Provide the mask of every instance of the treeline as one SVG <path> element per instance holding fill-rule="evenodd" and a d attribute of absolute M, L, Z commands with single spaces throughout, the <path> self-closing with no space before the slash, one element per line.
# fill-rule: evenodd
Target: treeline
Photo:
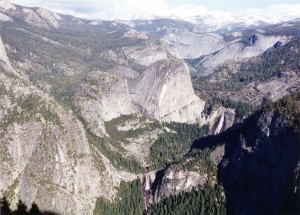
<path fill-rule="evenodd" d="M 200 126 L 195 124 L 191 124 L 177 123 L 174 122 L 170 123 L 163 123 L 162 128 L 166 127 L 171 130 L 171 132 L 167 132 L 161 135 L 153 144 L 150 148 L 150 157 L 153 163 L 155 169 L 163 168 L 168 164 L 179 161 L 183 156 L 189 152 L 190 148 L 194 141 L 204 136 L 208 133 L 208 126 L 198 127 Z"/>
<path fill-rule="evenodd" d="M 117 198 L 112 202 L 102 197 L 98 198 L 94 212 L 94 215 L 142 215 L 144 211 L 144 205 L 142 189 L 142 185 L 140 181 L 136 180 L 132 182 L 121 182 L 121 184 L 118 191 Z"/>
<path fill-rule="evenodd" d="M 166 198 L 159 203 L 153 205 L 146 209 L 145 209 L 141 182 L 138 180 L 131 182 L 121 182 L 116 199 L 112 202 L 103 198 L 104 197 L 98 198 L 94 212 L 94 215 L 172 215 L 192 215 L 196 214 L 205 215 L 225 215 L 226 213 L 224 193 L 222 187 L 218 186 L 213 187 L 208 185 L 204 188 L 197 191 L 195 190 L 191 192 L 184 192 L 178 195 Z"/>
<path fill-rule="evenodd" d="M 114 143 L 111 139 L 107 138 L 101 138 L 97 136 L 88 130 L 86 132 L 89 143 L 93 145 L 104 155 L 108 158 L 113 166 L 118 169 L 122 169 L 127 170 L 134 173 L 143 173 L 145 172 L 145 168 L 141 165 L 139 161 L 138 161 L 133 157 L 126 156 L 121 153 L 125 150 L 120 145 L 114 144 Z M 111 150 L 109 144 L 110 144 L 117 148 L 118 149 L 117 151 L 113 150 Z"/>
<path fill-rule="evenodd" d="M 25 203 L 20 200 L 18 202 L 16 206 L 16 209 L 14 210 L 11 209 L 11 206 L 9 202 L 6 198 L 7 197 L 3 197 L 0 201 L 1 207 L 0 205 L 1 212 L 0 214 L 3 215 L 60 215 L 58 214 L 53 212 L 47 211 L 41 211 L 36 203 L 32 203 L 32 204 L 29 210 L 28 206 Z"/>
<path fill-rule="evenodd" d="M 214 188 L 207 187 L 199 191 L 195 191 L 182 193 L 178 195 L 169 197 L 165 199 L 159 203 L 152 206 L 146 211 L 145 211 L 144 215 L 197 215 L 195 214 L 204 215 L 226 215 L 226 210 L 224 196 L 223 192 L 221 187 L 217 186 Z"/>

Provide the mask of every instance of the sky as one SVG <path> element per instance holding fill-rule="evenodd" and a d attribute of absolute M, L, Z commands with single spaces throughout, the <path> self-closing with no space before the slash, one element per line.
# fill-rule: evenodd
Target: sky
<path fill-rule="evenodd" d="M 300 18 L 300 0 L 11 0 L 12 3 L 32 7 L 43 7 L 59 13 L 68 14 L 80 17 L 107 20 L 125 20 L 143 18 L 147 18 L 155 16 L 162 17 L 174 17 L 184 19 L 194 16 L 202 15 L 200 16 L 213 17 L 217 20 L 225 20 L 234 19 L 234 16 L 241 15 L 248 17 L 253 17 L 270 20 L 270 22 L 282 21 L 295 18 Z"/>

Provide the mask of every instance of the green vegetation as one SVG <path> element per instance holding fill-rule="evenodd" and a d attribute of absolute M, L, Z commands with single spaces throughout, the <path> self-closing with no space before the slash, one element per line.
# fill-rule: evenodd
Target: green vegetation
<path fill-rule="evenodd" d="M 261 56 L 254 58 L 249 59 L 245 62 L 240 63 L 238 71 L 236 72 L 231 71 L 231 69 L 228 65 L 224 65 L 218 68 L 215 73 L 208 76 L 197 77 L 193 81 L 194 86 L 196 90 L 201 91 L 205 90 L 210 91 L 238 91 L 242 89 L 248 84 L 252 82 L 263 82 L 273 77 L 281 77 L 282 73 L 290 71 L 300 72 L 300 63 L 298 55 L 298 50 L 300 46 L 299 39 L 295 39 L 284 46 L 278 49 L 274 49 L 267 51 Z M 218 82 L 213 84 L 213 83 L 209 81 L 215 78 Z"/>
<path fill-rule="evenodd" d="M 150 157 L 156 169 L 165 167 L 168 164 L 179 161 L 184 155 L 188 153 L 193 142 L 198 139 L 204 136 L 208 133 L 208 127 L 206 126 L 200 127 L 194 124 L 190 125 L 191 124 L 175 123 L 164 123 L 163 126 L 168 128 L 173 132 L 168 132 L 161 135 L 153 144 L 150 149 Z"/>
<path fill-rule="evenodd" d="M 212 151 L 212 149 L 207 148 L 203 150 L 197 149 L 196 151 L 195 149 L 188 154 L 183 163 L 183 169 L 185 169 L 189 171 L 194 171 L 198 172 L 202 175 L 203 175 L 207 174 L 209 182 L 213 182 L 210 180 L 214 177 L 217 177 L 217 167 L 213 162 L 211 159 L 210 155 Z"/>
<path fill-rule="evenodd" d="M 234 95 L 246 87 L 251 83 L 255 83 L 256 86 L 259 83 L 263 83 L 273 78 L 280 78 L 291 71 L 299 73 L 300 69 L 299 53 L 300 43 L 299 36 L 278 49 L 273 48 L 267 51 L 262 55 L 258 57 L 252 58 L 237 65 L 237 71 L 233 71 L 231 65 L 222 65 L 212 74 L 207 76 L 193 77 L 193 86 L 198 95 L 209 103 L 207 107 L 207 112 L 211 107 L 213 105 L 221 105 L 225 107 L 235 109 L 239 116 L 247 115 L 256 111 L 258 108 L 251 104 L 239 101 L 233 101 L 230 95 Z M 190 62 L 193 66 L 197 62 Z"/>
<path fill-rule="evenodd" d="M 214 106 L 219 105 L 220 105 L 226 108 L 234 109 L 237 116 L 242 117 L 246 115 L 248 115 L 256 111 L 259 107 L 256 106 L 249 103 L 247 103 L 239 101 L 234 101 L 229 99 L 223 98 L 214 97 L 211 99 L 212 98 L 208 98 L 204 111 L 207 114 L 209 114 Z"/>
<path fill-rule="evenodd" d="M 121 182 L 116 199 L 112 202 L 103 198 L 103 197 L 98 198 L 94 212 L 94 215 L 142 215 L 144 210 L 144 203 L 143 199 L 142 186 L 140 180 L 135 180 L 137 181 L 129 182 Z"/>
<path fill-rule="evenodd" d="M 84 119 L 79 117 L 85 126 L 87 132 L 86 133 L 90 144 L 94 145 L 101 153 L 107 157 L 115 168 L 127 170 L 131 172 L 138 173 L 144 173 L 146 170 L 134 157 L 126 155 L 126 150 L 122 147 L 122 143 L 126 144 L 130 142 L 126 138 L 136 138 L 141 135 L 145 132 L 154 130 L 161 127 L 160 123 L 156 120 L 148 122 L 145 120 L 134 115 L 124 115 L 105 123 L 106 129 L 109 136 L 105 136 L 101 138 L 96 135 L 91 131 L 87 127 Z M 127 123 L 133 121 L 137 123 L 137 129 L 131 129 L 127 131 L 119 131 L 117 126 L 123 126 Z"/>
<path fill-rule="evenodd" d="M 129 170 L 130 172 L 139 173 L 145 172 L 145 170 L 142 166 L 135 158 L 131 157 L 125 157 L 121 154 L 119 150 L 112 150 L 109 145 L 110 144 L 109 139 L 105 138 L 101 138 L 89 131 L 86 132 L 86 134 L 90 144 L 94 145 L 103 155 L 107 157 L 115 168 Z"/>
<path fill-rule="evenodd" d="M 217 187 L 213 188 L 208 186 L 202 190 L 198 191 L 194 191 L 187 193 L 182 193 L 176 196 L 172 196 L 163 200 L 159 203 L 150 207 L 146 212 L 145 215 L 193 215 L 197 214 L 204 215 L 226 215 L 225 201 L 223 195 L 223 191 L 221 187 Z"/>
<path fill-rule="evenodd" d="M 125 140 L 128 138 L 136 138 L 144 133 L 144 132 L 153 130 L 161 127 L 160 123 L 156 120 L 153 119 L 153 122 L 146 122 L 146 120 L 138 117 L 134 115 L 123 115 L 121 116 L 116 118 L 110 121 L 105 123 L 106 130 L 109 135 L 111 139 L 113 139 L 117 141 L 121 141 L 125 143 L 129 141 Z M 118 130 L 118 126 L 122 126 L 131 121 L 136 121 L 136 125 L 141 125 L 136 129 L 131 129 L 127 131 L 120 131 Z"/>
<path fill-rule="evenodd" d="M 164 199 L 159 203 L 151 206 L 146 210 L 144 210 L 144 204 L 141 181 L 137 180 L 132 182 L 121 182 L 116 199 L 112 202 L 102 197 L 98 198 L 94 212 L 94 215 L 165 215 L 192 215 L 197 214 L 204 215 L 208 214 L 215 215 L 226 215 L 224 192 L 221 186 L 215 186 L 215 187 L 206 185 L 204 188 L 199 188 L 199 191 L 194 191 L 187 193 L 184 192 L 178 195 L 169 197 Z"/>
<path fill-rule="evenodd" d="M 33 26 L 28 25 L 18 18 L 13 22 L 9 23 L 8 25 L 4 24 L 1 29 L 1 35 L 4 43 L 9 44 L 14 51 L 7 52 L 12 63 L 19 62 L 28 65 L 17 68 L 19 63 L 15 64 L 16 68 L 21 70 L 27 75 L 33 84 L 48 92 L 50 91 L 53 97 L 72 108 L 74 105 L 74 94 L 79 90 L 79 86 L 84 80 L 87 74 L 91 71 L 107 71 L 119 64 L 108 56 L 108 51 L 113 51 L 130 65 L 129 66 L 139 72 L 143 71 L 146 67 L 135 62 L 124 54 L 123 48 L 140 45 L 142 46 L 147 42 L 143 40 L 133 40 L 122 36 L 128 30 L 125 28 L 120 28 L 117 26 L 113 26 L 109 23 L 102 23 L 101 27 L 89 25 L 78 25 L 74 28 L 73 23 L 71 27 L 66 23 L 64 28 L 56 29 L 37 28 Z"/>
<path fill-rule="evenodd" d="M 61 125 L 59 117 L 56 113 L 52 111 L 41 101 L 41 97 L 31 94 L 24 98 L 22 97 L 17 99 L 17 104 L 11 111 L 10 109 L 8 113 L 0 124 L 1 127 L 5 129 L 11 124 L 15 122 L 16 123 L 22 124 L 30 120 L 35 116 L 37 117 L 39 115 L 45 119 L 45 121 L 50 122 L 54 122 L 52 123 L 59 126 Z"/>
<path fill-rule="evenodd" d="M 269 110 L 269 111 L 273 110 L 277 111 L 285 116 L 291 123 L 294 127 L 296 131 L 300 132 L 300 92 L 295 92 L 291 94 L 284 97 L 278 101 L 274 103 L 272 101 L 268 100 L 267 99 L 264 103 L 265 109 Z"/>

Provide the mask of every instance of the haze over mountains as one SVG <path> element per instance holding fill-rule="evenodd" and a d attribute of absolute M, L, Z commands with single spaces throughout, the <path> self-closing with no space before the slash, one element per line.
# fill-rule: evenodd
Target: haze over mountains
<path fill-rule="evenodd" d="M 0 153 L 0 196 L 6 196 L 14 206 L 19 198 L 29 206 L 35 201 L 41 209 L 64 214 L 121 214 L 130 211 L 134 214 L 166 214 L 173 203 L 183 211 L 219 214 L 241 214 L 298 212 L 297 204 L 300 184 L 299 152 L 300 26 L 300 19 L 288 20 L 274 24 L 266 20 L 245 18 L 226 21 L 220 25 L 210 17 L 196 17 L 191 21 L 163 18 L 120 21 L 89 20 L 56 13 L 42 8 L 30 8 L 12 4 L 7 0 L 0 0 L 0 7 Z M 194 203 L 186 205 L 186 199 Z M 176 199 L 180 194 L 186 197 Z"/>

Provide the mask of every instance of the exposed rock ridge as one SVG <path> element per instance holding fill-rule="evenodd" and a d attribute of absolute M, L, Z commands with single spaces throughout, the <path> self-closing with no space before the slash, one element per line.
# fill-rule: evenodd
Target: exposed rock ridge
<path fill-rule="evenodd" d="M 122 180 L 134 180 L 137 175 L 117 170 L 111 165 L 107 158 L 100 153 L 94 146 L 89 143 L 83 126 L 72 112 L 57 104 L 51 97 L 24 81 L 14 77 L 7 76 L 0 72 L 0 84 L 1 88 L 0 95 L 0 146 L 0 164 L 0 173 L 1 177 L 0 184 L 0 193 L 13 201 L 13 205 L 20 198 L 28 205 L 35 201 L 42 209 L 52 210 L 64 214 L 92 214 L 96 199 L 100 196 L 110 199 L 114 197 L 116 193 L 115 187 L 119 185 Z M 25 108 L 29 108 L 26 112 Z"/>
<path fill-rule="evenodd" d="M 201 175 L 197 172 L 193 171 L 189 171 L 182 169 L 181 165 L 174 165 L 170 168 L 164 169 L 159 171 L 155 173 L 153 172 L 146 174 L 142 177 L 142 181 L 144 194 L 144 199 L 146 206 L 150 206 L 151 204 L 156 203 L 170 196 L 179 194 L 183 192 L 189 192 L 193 190 L 197 190 L 201 187 L 204 187 L 207 181 L 207 176 Z"/>
<path fill-rule="evenodd" d="M 0 35 L 0 62 L 2 66 L 7 67 L 9 67 L 6 69 L 12 69 L 12 66 L 7 55 L 7 53 L 2 40 L 2 38 Z"/>
<path fill-rule="evenodd" d="M 224 48 L 220 49 L 218 52 L 208 55 L 203 58 L 200 63 L 204 68 L 204 73 L 209 74 L 213 72 L 216 68 L 226 62 L 231 61 L 240 61 L 247 58 L 258 56 L 262 54 L 277 43 L 280 42 L 282 45 L 288 42 L 289 38 L 285 36 L 269 36 L 261 35 L 257 34 L 257 35 L 251 37 L 249 40 L 250 45 L 246 44 L 246 45 L 242 43 L 241 39 L 237 39 L 230 42 L 226 44 Z"/>
<path fill-rule="evenodd" d="M 24 15 L 25 22 L 26 22 L 31 25 L 38 26 L 36 27 L 52 28 L 56 28 L 60 27 L 60 23 L 59 22 L 61 19 L 61 17 L 57 14 L 45 9 L 41 8 L 34 9 L 28 8 L 23 8 L 22 11 L 22 15 Z"/>
<path fill-rule="evenodd" d="M 76 97 L 76 101 L 80 108 L 82 117 L 84 118 L 93 132 L 99 136 L 103 136 L 106 132 L 104 121 L 109 121 L 122 115 L 138 114 L 138 111 L 134 105 L 130 96 L 128 87 L 128 83 L 127 79 L 110 73 L 104 72 L 96 71 L 90 73 L 86 79 L 86 82 L 81 84 L 81 88 L 78 92 Z"/>
<path fill-rule="evenodd" d="M 224 131 L 225 131 L 234 125 L 238 120 L 236 116 L 235 111 L 234 109 L 230 109 L 221 107 L 215 107 L 208 116 L 207 116 L 205 121 L 202 122 L 205 124 L 207 123 L 209 126 L 209 133 L 215 135 L 216 135 Z"/>
<path fill-rule="evenodd" d="M 194 123 L 201 118 L 201 114 L 204 108 L 205 102 L 199 99 L 195 94 L 193 90 L 189 72 L 187 65 L 180 60 L 174 59 L 158 61 L 150 66 L 143 74 L 140 78 L 131 83 L 130 88 L 130 92 L 135 103 L 145 110 L 147 115 L 153 116 L 157 119 L 165 121 L 170 121 Z"/>

